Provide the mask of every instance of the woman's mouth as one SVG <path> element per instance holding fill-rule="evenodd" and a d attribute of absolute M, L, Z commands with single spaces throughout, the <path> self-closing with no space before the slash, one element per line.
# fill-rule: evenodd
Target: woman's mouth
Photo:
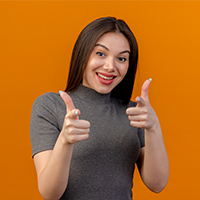
<path fill-rule="evenodd" d="M 109 77 L 99 73 L 97 73 L 98 76 L 104 79 L 109 80 L 113 79 L 115 76 L 111 76 Z"/>
<path fill-rule="evenodd" d="M 96 73 L 98 79 L 100 83 L 101 83 L 105 85 L 109 85 L 113 82 L 116 77 L 117 76 L 109 74 L 101 73 Z"/>

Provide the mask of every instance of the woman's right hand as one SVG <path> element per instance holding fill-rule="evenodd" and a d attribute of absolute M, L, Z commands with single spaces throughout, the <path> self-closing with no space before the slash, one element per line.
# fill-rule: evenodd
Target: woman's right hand
<path fill-rule="evenodd" d="M 60 92 L 60 95 L 66 105 L 66 113 L 64 121 L 63 126 L 61 133 L 60 133 L 62 137 L 65 144 L 72 144 L 88 139 L 89 135 L 90 128 L 90 124 L 88 121 L 79 119 L 80 111 L 81 110 L 76 109 L 70 96 L 65 92 Z"/>
<path fill-rule="evenodd" d="M 73 144 L 80 141 L 85 140 L 89 137 L 89 133 L 90 123 L 85 120 L 79 120 L 80 111 L 74 107 L 73 101 L 67 93 L 61 91 L 60 96 L 64 101 L 66 105 L 66 115 L 64 120 L 63 127 L 61 131 L 55 144 L 53 149 L 42 151 L 34 155 L 34 161 L 38 177 L 38 187 L 41 194 L 44 199 L 60 199 L 66 189 L 68 182 L 69 173 L 71 160 L 73 152 Z"/>

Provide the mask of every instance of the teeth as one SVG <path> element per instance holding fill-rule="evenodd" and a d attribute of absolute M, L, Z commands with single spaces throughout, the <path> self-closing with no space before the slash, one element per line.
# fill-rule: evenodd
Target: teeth
<path fill-rule="evenodd" d="M 98 74 L 98 76 L 104 79 L 109 80 L 113 79 L 115 77 L 108 77 L 101 74 Z"/>

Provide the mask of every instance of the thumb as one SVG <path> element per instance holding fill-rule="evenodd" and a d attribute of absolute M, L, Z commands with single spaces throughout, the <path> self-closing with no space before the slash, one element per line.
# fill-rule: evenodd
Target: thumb
<path fill-rule="evenodd" d="M 67 113 L 75 109 L 75 107 L 71 98 L 66 92 L 60 91 L 59 93 L 61 97 L 65 103 L 66 104 L 66 108 L 67 110 L 66 111 Z"/>
<path fill-rule="evenodd" d="M 152 80 L 150 77 L 149 79 L 144 82 L 142 86 L 141 95 L 141 96 L 144 100 L 148 100 L 148 91 L 150 84 Z"/>

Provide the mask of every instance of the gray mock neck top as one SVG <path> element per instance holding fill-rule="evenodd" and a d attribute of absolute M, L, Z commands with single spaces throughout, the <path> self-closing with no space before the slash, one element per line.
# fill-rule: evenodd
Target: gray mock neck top
<path fill-rule="evenodd" d="M 88 120 L 91 124 L 89 136 L 87 140 L 75 143 L 71 163 L 68 185 L 61 199 L 62 200 L 128 200 L 132 199 L 132 190 L 133 182 L 132 182 L 135 165 L 139 155 L 140 148 L 144 146 L 144 131 L 140 129 L 131 126 L 128 117 L 126 113 L 126 109 L 131 106 L 136 106 L 136 103 L 130 101 L 129 105 L 123 105 L 116 99 L 110 97 L 110 94 L 101 94 L 90 88 L 80 85 L 73 93 L 69 93 L 74 103 L 75 107 L 81 111 L 80 119 Z M 66 107 L 61 97 L 55 93 L 46 93 L 37 99 L 33 105 L 30 130 L 33 155 L 44 150 L 53 149 L 54 145 L 61 130 L 66 112 Z"/>

